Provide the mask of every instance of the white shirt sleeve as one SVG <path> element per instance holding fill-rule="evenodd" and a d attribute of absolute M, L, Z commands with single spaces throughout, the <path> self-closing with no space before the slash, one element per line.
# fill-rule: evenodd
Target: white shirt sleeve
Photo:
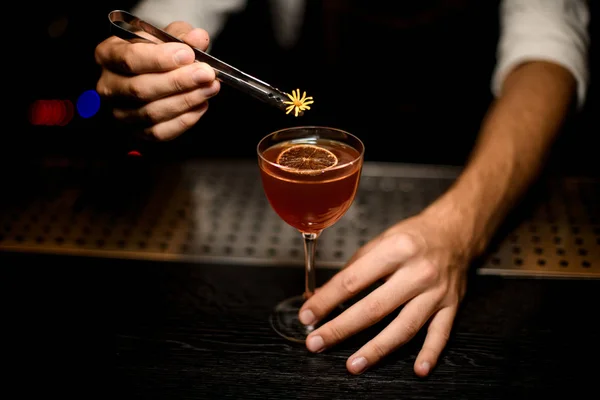
<path fill-rule="evenodd" d="M 525 62 L 533 60 L 554 62 L 570 71 L 576 79 L 578 87 L 578 103 L 580 107 L 584 104 L 589 80 L 588 59 L 589 37 L 588 26 L 590 15 L 587 0 L 502 0 L 500 14 L 500 35 L 497 54 L 497 64 L 492 78 L 491 89 L 495 96 L 499 96 L 505 79 L 509 72 L 517 66 Z"/>
<path fill-rule="evenodd" d="M 165 27 L 172 22 L 177 21 L 184 21 L 189 23 L 196 28 L 201 28 L 207 31 L 212 41 L 222 30 L 226 21 L 228 14 L 243 10 L 246 6 L 247 0 L 141 0 L 136 5 L 131 12 L 135 15 L 161 28 Z"/>

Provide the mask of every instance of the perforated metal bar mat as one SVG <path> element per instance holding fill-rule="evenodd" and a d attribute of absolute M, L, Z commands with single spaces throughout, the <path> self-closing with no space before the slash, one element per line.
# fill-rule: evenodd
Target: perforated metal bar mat
<path fill-rule="evenodd" d="M 297 231 L 283 223 L 271 209 L 264 196 L 256 163 L 249 161 L 212 161 L 153 167 L 136 162 L 92 168 L 49 167 L 6 185 L 0 204 L 0 250 L 56 253 L 123 258 L 236 263 L 242 265 L 303 265 L 303 251 L 300 236 Z M 568 178 L 554 181 L 543 181 L 513 223 L 492 247 L 477 271 L 481 274 L 558 277 L 600 278 L 600 185 L 598 181 L 581 178 Z M 338 268 L 362 245 L 395 222 L 417 213 L 449 187 L 460 171 L 445 167 L 366 163 L 356 201 L 346 215 L 335 225 L 324 232 L 318 242 L 317 267 Z"/>

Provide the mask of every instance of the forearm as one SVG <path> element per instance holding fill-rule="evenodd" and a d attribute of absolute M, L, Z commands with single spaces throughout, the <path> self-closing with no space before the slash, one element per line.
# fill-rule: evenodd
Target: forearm
<path fill-rule="evenodd" d="M 427 210 L 436 213 L 442 218 L 454 218 L 461 228 L 470 251 L 476 255 L 482 252 L 506 215 L 536 178 L 570 108 L 576 93 L 576 81 L 567 70 L 555 64 L 543 62 L 532 62 L 521 66 L 512 71 L 506 79 L 501 94 L 491 108 L 482 125 L 480 135 L 466 168 L 451 189 Z"/>

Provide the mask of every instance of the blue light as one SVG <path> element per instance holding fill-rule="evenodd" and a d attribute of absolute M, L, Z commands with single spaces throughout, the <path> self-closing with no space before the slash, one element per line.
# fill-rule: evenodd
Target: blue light
<path fill-rule="evenodd" d="M 95 115 L 98 111 L 100 107 L 100 97 L 95 90 L 89 90 L 82 93 L 79 97 L 76 104 L 77 110 L 79 114 L 82 118 L 89 118 Z"/>

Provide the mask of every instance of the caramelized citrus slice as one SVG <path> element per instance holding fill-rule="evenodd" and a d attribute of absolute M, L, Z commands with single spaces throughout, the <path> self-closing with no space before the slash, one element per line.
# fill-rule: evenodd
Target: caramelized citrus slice
<path fill-rule="evenodd" d="M 330 151 L 324 148 L 315 145 L 305 144 L 300 144 L 292 146 L 280 153 L 276 161 L 279 165 L 301 171 L 318 171 L 334 167 L 338 162 L 337 157 Z"/>

